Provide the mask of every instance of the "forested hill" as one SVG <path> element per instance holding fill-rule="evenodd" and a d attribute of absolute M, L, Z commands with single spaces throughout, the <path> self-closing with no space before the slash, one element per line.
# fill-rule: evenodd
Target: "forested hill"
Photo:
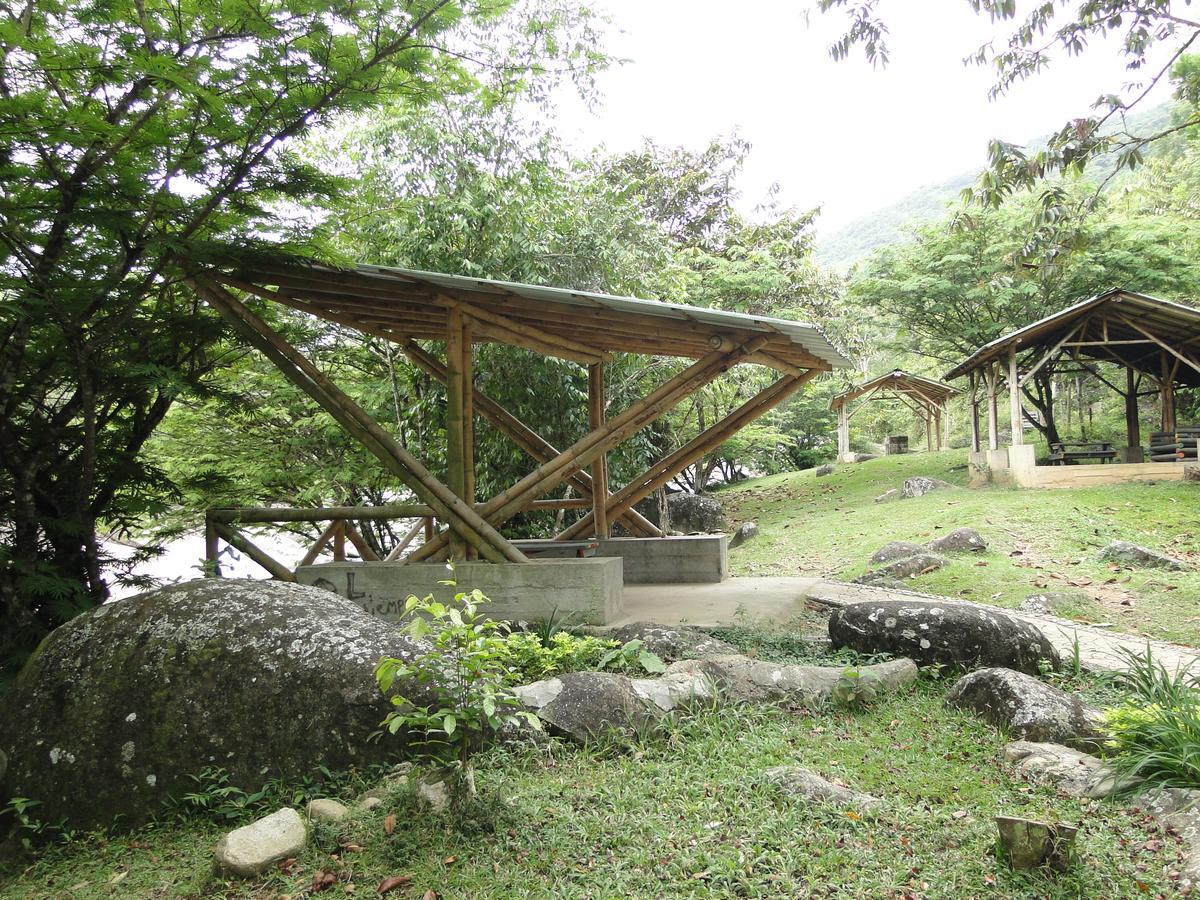
<path fill-rule="evenodd" d="M 947 214 L 947 205 L 956 203 L 962 191 L 975 182 L 979 169 L 971 169 L 940 182 L 920 187 L 898 201 L 858 218 L 840 229 L 826 233 L 818 233 L 814 257 L 820 265 L 844 271 L 879 247 L 902 242 L 909 238 L 914 227 L 939 219 Z M 1169 101 L 1129 116 L 1126 127 L 1133 133 L 1147 133 L 1166 125 L 1170 119 L 1174 103 Z M 1089 172 L 1089 178 L 1099 182 L 1113 170 L 1115 159 L 1100 159 Z M 1031 150 L 1041 149 L 1046 144 L 1046 136 L 1029 142 Z"/>

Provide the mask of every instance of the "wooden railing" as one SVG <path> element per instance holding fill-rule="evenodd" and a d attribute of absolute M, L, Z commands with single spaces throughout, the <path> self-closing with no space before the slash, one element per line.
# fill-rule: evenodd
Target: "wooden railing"
<path fill-rule="evenodd" d="M 238 526 L 253 524 L 279 524 L 293 522 L 330 522 L 328 526 L 308 549 L 298 566 L 311 565 L 331 543 L 334 561 L 345 561 L 347 541 L 355 548 L 363 562 L 397 562 L 422 532 L 426 541 L 432 540 L 439 531 L 433 508 L 423 504 L 389 504 L 378 506 L 323 507 L 309 508 L 281 507 L 220 507 L 207 510 L 205 516 L 205 550 L 206 572 L 212 577 L 220 577 L 219 546 L 222 540 L 243 553 L 278 580 L 296 581 L 293 571 L 255 544 Z M 389 521 L 399 519 L 417 519 L 398 543 L 381 559 L 353 523 L 366 520 Z M 563 498 L 531 501 L 525 508 L 529 510 L 554 510 L 591 508 L 591 498 Z"/>

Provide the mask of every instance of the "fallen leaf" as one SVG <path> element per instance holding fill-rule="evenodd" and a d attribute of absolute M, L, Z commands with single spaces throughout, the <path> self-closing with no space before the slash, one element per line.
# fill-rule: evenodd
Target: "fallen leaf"
<path fill-rule="evenodd" d="M 421 900 L 438 900 L 439 896 L 437 892 L 432 889 L 427 889 L 424 893 Z"/>
<path fill-rule="evenodd" d="M 457 860 L 457 856 L 447 856 L 443 861 L 443 864 L 448 866 L 454 864 Z"/>
<path fill-rule="evenodd" d="M 377 892 L 381 895 L 396 889 L 410 884 L 412 880 L 413 875 L 400 875 L 387 878 L 380 882 L 377 888 Z"/>
<path fill-rule="evenodd" d="M 387 835 L 392 835 L 395 829 L 396 823 L 396 818 L 395 814 L 389 814 L 384 821 L 384 830 Z"/>

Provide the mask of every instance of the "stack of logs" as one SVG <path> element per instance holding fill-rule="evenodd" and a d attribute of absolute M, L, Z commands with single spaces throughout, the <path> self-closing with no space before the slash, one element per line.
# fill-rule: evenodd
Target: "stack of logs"
<path fill-rule="evenodd" d="M 1200 441 L 1200 426 L 1178 426 L 1174 432 L 1153 432 L 1150 437 L 1150 459 L 1155 462 L 1197 461 L 1197 448 Z"/>

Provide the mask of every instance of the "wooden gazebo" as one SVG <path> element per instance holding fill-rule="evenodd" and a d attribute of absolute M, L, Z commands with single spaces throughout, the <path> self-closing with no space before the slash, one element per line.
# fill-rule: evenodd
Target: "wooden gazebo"
<path fill-rule="evenodd" d="M 943 422 L 947 436 L 950 428 L 948 400 L 960 391 L 956 388 L 938 381 L 900 370 L 894 370 L 831 398 L 830 408 L 838 413 L 838 459 L 844 460 L 850 452 L 850 439 L 849 426 L 851 417 L 869 401 L 897 401 L 910 408 L 925 427 L 927 451 L 941 450 L 943 439 Z"/>
<path fill-rule="evenodd" d="M 817 374 L 848 364 L 817 327 L 801 322 L 608 295 L 370 265 L 348 269 L 283 260 L 195 271 L 189 281 L 246 341 L 266 355 L 284 375 L 306 392 L 411 490 L 417 501 L 389 511 L 435 519 L 439 526 L 406 561 L 471 558 L 520 564 L 528 558 L 498 531 L 518 511 L 561 503 L 538 499 L 566 480 L 589 500 L 590 512 L 557 537 L 564 541 L 583 535 L 607 536 L 618 519 L 629 534 L 647 539 L 663 535 L 632 506 L 751 422 L 787 399 Z M 262 298 L 393 342 L 408 359 L 447 386 L 447 483 L 443 483 L 310 362 L 244 304 L 245 296 Z M 495 341 L 587 366 L 590 431 L 561 452 L 473 385 L 474 344 Z M 609 491 L 606 453 L 737 364 L 765 365 L 780 375 L 770 386 L 617 491 Z M 603 368 L 614 352 L 680 357 L 694 361 L 620 414 L 606 417 Z M 476 415 L 490 422 L 536 461 L 537 466 L 514 486 L 479 503 L 475 495 L 473 438 Z M 231 516 L 216 517 L 209 530 L 209 555 L 214 557 L 217 538 L 233 535 Z M 445 341 L 444 360 L 420 344 L 421 340 Z M 355 510 L 341 510 L 342 519 L 354 518 Z M 372 518 L 372 510 L 358 511 L 359 518 Z M 324 538 L 338 535 L 336 521 Z M 278 510 L 258 513 L 260 522 Z"/>
<path fill-rule="evenodd" d="M 978 407 L 981 398 L 987 405 L 987 450 L 999 452 L 998 397 L 1007 388 L 1011 431 L 1010 467 L 1024 470 L 1034 465 L 1030 448 L 1024 449 L 1024 423 L 1032 420 L 1021 395 L 1039 373 L 1085 374 L 1098 379 L 1124 397 L 1127 447 L 1120 452 L 1121 463 L 1136 464 L 1143 460 L 1138 398 L 1149 394 L 1159 396 L 1162 433 L 1176 432 L 1175 390 L 1200 386 L 1200 309 L 1125 290 L 1112 289 L 990 342 L 945 375 L 947 380 L 968 376 L 970 383 L 972 450 L 982 452 Z M 1098 362 L 1111 363 L 1124 369 L 1123 384 L 1113 384 L 1094 363 Z M 1149 467 L 1151 477 L 1170 477 L 1166 471 Z M 1125 472 L 1112 470 L 1108 478 L 1120 478 Z M 1142 477 L 1131 467 L 1127 471 L 1128 477 Z"/>

